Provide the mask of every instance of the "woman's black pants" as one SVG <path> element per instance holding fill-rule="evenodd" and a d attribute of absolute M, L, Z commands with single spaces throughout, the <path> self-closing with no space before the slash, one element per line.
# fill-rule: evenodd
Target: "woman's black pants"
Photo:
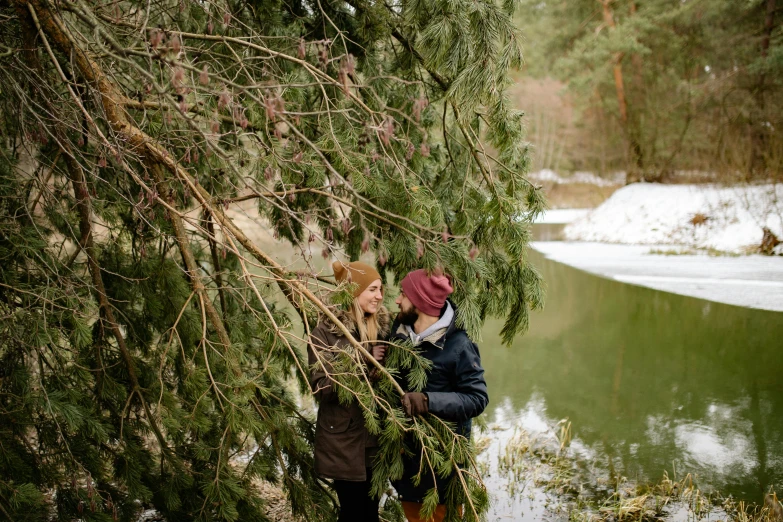
<path fill-rule="evenodd" d="M 361 482 L 338 480 L 333 480 L 333 488 L 337 494 L 340 506 L 340 510 L 338 522 L 379 522 L 379 499 L 370 496 L 371 484 L 371 468 L 367 468 L 367 479 Z"/>

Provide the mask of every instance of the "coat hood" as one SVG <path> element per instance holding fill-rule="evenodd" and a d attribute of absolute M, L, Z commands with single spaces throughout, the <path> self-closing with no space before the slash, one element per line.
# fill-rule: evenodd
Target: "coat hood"
<path fill-rule="evenodd" d="M 410 327 L 402 324 L 395 320 L 392 329 L 393 335 L 397 338 L 412 341 L 416 344 L 427 341 L 439 348 L 443 348 L 446 339 L 455 332 L 462 329 L 456 325 L 457 315 L 457 306 L 448 298 L 445 303 L 449 306 L 444 305 L 444 311 L 439 320 L 420 336 L 418 343 L 414 338 L 416 335 Z"/>

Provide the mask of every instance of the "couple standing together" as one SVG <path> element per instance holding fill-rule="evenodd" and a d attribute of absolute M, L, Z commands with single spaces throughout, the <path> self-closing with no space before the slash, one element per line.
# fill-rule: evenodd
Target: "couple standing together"
<path fill-rule="evenodd" d="M 383 280 L 372 266 L 359 262 L 344 264 L 337 262 L 333 264 L 336 281 L 357 283 L 351 306 L 335 315 L 352 332 L 355 339 L 364 345 L 371 346 L 378 341 L 409 340 L 432 364 L 427 373 L 427 382 L 421 392 L 410 392 L 406 382 L 400 383 L 406 391 L 401 404 L 409 417 L 429 413 L 456 424 L 456 433 L 470 437 L 472 418 L 480 415 L 489 401 L 478 349 L 463 329 L 455 325 L 456 309 L 449 297 L 453 290 L 448 277 L 419 270 L 408 273 L 400 284 L 400 293 L 395 302 L 399 307 L 399 314 L 390 327 L 389 312 L 382 306 Z M 347 405 L 341 403 L 328 371 L 328 361 L 340 350 L 352 350 L 351 343 L 331 321 L 323 318 L 312 332 L 308 349 L 311 368 L 310 384 L 319 404 L 314 452 L 316 473 L 331 480 L 340 505 L 339 522 L 378 522 L 379 499 L 370 496 L 372 461 L 378 449 L 378 439 L 367 431 L 361 409 L 355 400 Z M 404 476 L 394 483 L 408 521 L 423 521 L 420 511 L 426 492 L 435 485 L 433 475 L 424 473 L 419 484 L 415 485 L 412 477 L 419 472 L 420 455 L 403 455 Z M 445 505 L 440 503 L 430 521 L 439 522 L 445 518 Z M 382 362 L 385 350 L 382 345 L 372 348 L 374 358 Z M 438 479 L 438 490 L 443 491 L 442 481 Z"/>

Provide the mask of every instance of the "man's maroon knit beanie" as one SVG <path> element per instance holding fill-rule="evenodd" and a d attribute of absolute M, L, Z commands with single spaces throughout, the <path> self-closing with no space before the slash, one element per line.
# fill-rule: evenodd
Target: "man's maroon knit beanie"
<path fill-rule="evenodd" d="M 453 291 L 450 280 L 446 275 L 428 275 L 425 270 L 420 269 L 410 272 L 401 282 L 401 287 L 404 294 L 419 311 L 427 315 L 438 317 L 444 305 L 447 298 Z"/>

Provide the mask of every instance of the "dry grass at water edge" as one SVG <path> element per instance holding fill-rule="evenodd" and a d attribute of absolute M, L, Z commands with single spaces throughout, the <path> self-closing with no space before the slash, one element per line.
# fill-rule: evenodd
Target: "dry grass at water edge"
<path fill-rule="evenodd" d="M 767 494 L 763 506 L 702 492 L 691 475 L 687 474 L 680 478 L 670 477 L 665 471 L 659 483 L 649 485 L 632 483 L 624 477 L 598 477 L 591 465 L 569 452 L 572 435 L 570 422 L 562 421 L 553 430 L 546 434 L 532 435 L 519 427 L 498 454 L 498 471 L 505 480 L 507 493 L 511 496 L 521 495 L 531 485 L 546 492 L 550 499 L 546 508 L 554 515 L 575 522 L 647 522 L 668 520 L 746 522 L 783 522 L 783 505 L 774 491 Z M 476 444 L 481 448 L 483 439 L 479 439 Z"/>
<path fill-rule="evenodd" d="M 709 248 L 705 249 L 687 248 L 671 248 L 665 249 L 657 248 L 653 248 L 647 253 L 651 255 L 673 256 L 686 255 L 706 255 L 710 257 L 739 257 L 743 254 L 736 252 L 730 252 Z M 756 252 L 748 252 L 748 254 L 754 253 Z"/>

